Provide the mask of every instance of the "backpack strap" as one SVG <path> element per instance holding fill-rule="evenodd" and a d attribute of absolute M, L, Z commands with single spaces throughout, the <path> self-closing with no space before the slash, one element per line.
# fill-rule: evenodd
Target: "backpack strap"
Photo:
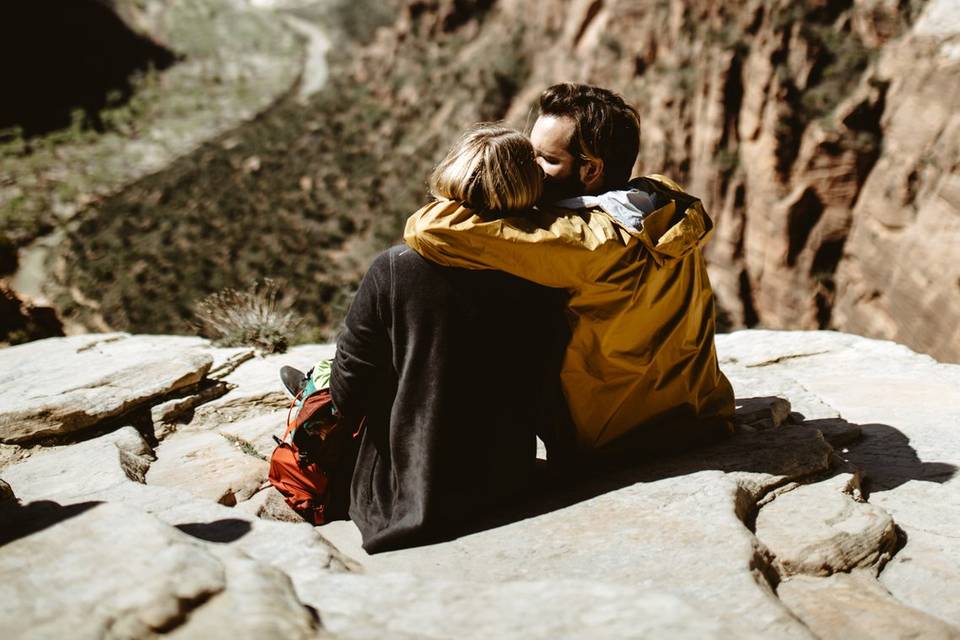
<path fill-rule="evenodd" d="M 303 390 L 302 390 L 294 397 L 288 410 L 286 421 L 286 427 L 283 437 L 277 442 L 280 444 L 286 442 L 287 438 L 295 428 L 294 425 L 296 421 L 291 422 L 291 415 L 293 409 L 300 400 Z"/>

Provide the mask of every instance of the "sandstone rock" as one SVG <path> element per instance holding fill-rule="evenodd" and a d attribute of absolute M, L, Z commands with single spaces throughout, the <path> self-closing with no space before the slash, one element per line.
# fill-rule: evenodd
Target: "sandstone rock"
<path fill-rule="evenodd" d="M 960 431 L 955 427 L 960 421 L 960 367 L 941 364 L 897 344 L 830 332 L 785 332 L 751 331 L 718 336 L 717 343 L 722 359 L 777 360 L 762 370 L 791 378 L 829 405 L 840 409 L 844 419 L 860 428 L 862 435 L 843 456 L 864 472 L 865 487 L 870 503 L 886 511 L 906 534 L 906 543 L 880 574 L 880 582 L 901 602 L 960 627 L 960 586 L 952 576 L 960 575 L 960 542 L 955 533 L 960 527 Z"/>
<path fill-rule="evenodd" d="M 885 511 L 873 505 L 855 501 L 851 494 L 856 482 L 855 478 L 847 474 L 840 474 L 828 480 L 801 486 L 779 495 L 772 501 L 761 508 L 756 520 L 756 535 L 775 557 L 778 573 L 783 576 L 802 574 L 824 576 L 857 568 L 873 567 L 891 554 L 897 541 L 893 520 Z"/>
<path fill-rule="evenodd" d="M 421 578 L 414 573 L 390 573 L 374 576 L 340 575 L 327 577 L 319 587 L 323 589 L 323 619 L 325 627 L 338 636 L 371 640 L 385 637 L 409 640 L 424 638 L 610 638 L 676 638 L 685 640 L 766 637 L 762 633 L 727 624 L 681 597 L 642 586 L 611 583 L 600 579 L 545 579 L 534 576 L 501 584 L 468 582 L 437 577 Z"/>
<path fill-rule="evenodd" d="M 820 419 L 818 420 L 809 420 L 802 423 L 802 426 L 815 429 L 820 431 L 827 443 L 831 445 L 837 451 L 843 452 L 846 447 L 859 440 L 862 436 L 862 429 L 857 425 L 852 424 L 840 419 Z"/>
<path fill-rule="evenodd" d="M 902 603 L 933 615 L 960 628 L 960 589 L 957 584 L 957 573 L 960 569 L 960 543 L 956 534 L 960 529 L 960 492 L 955 481 L 943 484 L 926 481 L 910 481 L 892 490 L 872 493 L 871 501 L 893 514 L 905 534 L 906 544 L 886 566 L 880 576 L 880 581 L 889 592 Z"/>
<path fill-rule="evenodd" d="M 206 385 L 190 393 L 171 399 L 153 406 L 151 410 L 151 420 L 154 425 L 155 435 L 159 438 L 172 430 L 172 423 L 179 422 L 189 422 L 190 415 L 194 409 L 200 405 L 223 395 L 229 391 L 228 384 L 221 382 Z"/>
<path fill-rule="evenodd" d="M 233 441 L 246 443 L 249 451 L 268 459 L 276 446 L 274 436 L 280 437 L 284 433 L 289 412 L 286 408 L 256 415 L 232 422 L 227 422 L 217 427 L 217 431 Z"/>
<path fill-rule="evenodd" d="M 249 638 L 269 636 L 297 638 L 315 637 L 318 623 L 301 603 L 284 575 L 229 550 L 210 551 L 189 536 L 131 507 L 91 502 L 64 506 L 49 501 L 8 509 L 4 516 L 15 538 L 0 550 L 0 635 L 15 637 L 140 638 L 171 631 L 182 637 L 198 637 L 211 632 Z"/>
<path fill-rule="evenodd" d="M 227 376 L 243 363 L 256 357 L 256 350 L 241 347 L 239 348 L 214 348 L 209 350 L 214 357 L 214 362 L 207 377 L 219 380 Z"/>
<path fill-rule="evenodd" d="M 165 394 L 198 382 L 212 365 L 211 357 L 175 338 L 118 334 L 107 334 L 48 339 L 0 350 L 0 441 L 20 442 L 48 436 L 63 435 L 86 428 L 140 406 Z"/>
<path fill-rule="evenodd" d="M 791 415 L 791 406 L 788 400 L 778 397 L 768 397 L 766 398 L 745 398 L 737 400 L 736 413 L 736 421 L 738 425 L 760 430 L 774 428 L 779 426 Z"/>
<path fill-rule="evenodd" d="M 0 479 L 0 504 L 16 501 L 16 497 L 12 489 L 8 483 Z"/>
<path fill-rule="evenodd" d="M 837 328 L 904 343 L 948 361 L 960 362 L 960 328 L 954 320 L 960 313 L 960 297 L 956 296 L 960 270 L 952 250 L 960 240 L 960 200 L 957 187 L 960 182 L 960 119 L 954 107 L 960 97 L 960 59 L 950 53 L 960 31 L 955 2 L 936 0 L 929 2 L 908 36 L 885 47 L 877 62 L 878 76 L 890 83 L 882 120 L 883 146 L 875 167 L 868 177 L 853 212 L 853 221 L 837 273 L 837 299 L 833 320 Z"/>
<path fill-rule="evenodd" d="M 298 633 L 279 625 L 277 610 L 298 620 L 299 602 L 315 609 L 329 632 L 354 638 L 487 637 L 829 637 L 827 626 L 861 636 L 876 628 L 905 637 L 948 633 L 960 618 L 954 586 L 960 567 L 955 531 L 960 524 L 955 464 L 960 463 L 960 436 L 956 432 L 960 367 L 941 365 L 896 345 L 834 333 L 746 331 L 717 338 L 723 368 L 732 375 L 742 415 L 776 427 L 740 433 L 726 441 L 681 455 L 643 461 L 565 485 L 480 517 L 456 540 L 371 556 L 362 551 L 355 525 L 341 521 L 317 529 L 303 522 L 286 522 L 281 497 L 269 486 L 231 508 L 189 492 L 189 484 L 232 488 L 232 475 L 208 471 L 245 455 L 223 435 L 250 443 L 247 451 L 265 456 L 273 446 L 269 436 L 281 427 L 285 409 L 253 400 L 273 393 L 278 362 L 248 361 L 230 375 L 249 382 L 210 403 L 222 403 L 216 412 L 200 404 L 192 420 L 152 450 L 137 430 L 128 428 L 70 445 L 44 448 L 2 470 L 20 501 L 54 501 L 67 510 L 102 501 L 151 515 L 220 564 L 225 587 L 204 603 L 186 599 L 191 614 L 168 631 L 194 637 L 212 634 L 225 611 L 250 611 L 260 637 Z M 906 533 L 905 542 L 872 583 L 842 573 L 813 583 L 802 576 L 784 577 L 798 567 L 838 571 L 866 563 L 889 545 L 886 511 Z M 275 578 L 277 569 L 288 576 L 300 602 L 271 595 L 269 607 L 255 601 L 256 592 L 287 593 Z M 848 473 L 864 473 L 864 505 L 842 491 L 857 486 Z M 150 484 L 163 468 L 172 473 L 181 468 L 175 487 Z M 0 567 L 8 548 L 39 534 L 35 532 L 0 547 Z M 42 530 L 51 532 L 100 506 Z M 200 464 L 188 455 L 209 445 Z M 120 596 L 105 595 L 110 607 L 124 603 Z M 243 371 L 245 366 L 263 367 L 259 375 Z M 834 452 L 829 440 L 849 449 Z"/>
<path fill-rule="evenodd" d="M 766 424 L 780 424 L 788 418 L 782 412 L 791 410 L 800 415 L 801 419 L 839 419 L 839 412 L 834 408 L 825 404 L 821 398 L 807 390 L 794 379 L 770 370 L 763 364 L 753 364 L 741 365 L 734 359 L 723 362 L 721 366 L 733 386 L 737 398 L 738 414 L 744 420 L 745 414 L 755 410 L 763 411 L 763 407 L 767 407 Z M 762 419 L 764 414 L 754 414 L 754 419 Z"/>
<path fill-rule="evenodd" d="M 220 378 L 233 387 L 229 393 L 198 408 L 192 426 L 212 425 L 219 427 L 229 422 L 288 408 L 291 403 L 279 380 L 279 368 L 284 365 L 294 366 L 305 371 L 321 359 L 334 357 L 336 345 L 301 345 L 289 349 L 287 353 L 254 358 L 239 364 L 236 369 Z"/>
<path fill-rule="evenodd" d="M 960 630 L 936 618 L 901 603 L 880 586 L 872 576 L 861 573 L 846 574 L 842 573 L 825 578 L 817 578 L 809 576 L 795 576 L 779 584 L 778 596 L 803 622 L 816 636 L 825 640 L 844 640 L 850 638 L 878 638 L 905 639 L 909 638 L 954 639 L 960 637 Z"/>
<path fill-rule="evenodd" d="M 157 459 L 151 466 L 146 476 L 147 484 L 181 488 L 197 496 L 230 506 L 247 499 L 259 490 L 266 480 L 269 466 L 265 460 L 257 456 L 255 451 L 247 450 L 242 441 L 232 440 L 215 431 L 189 431 L 176 433 L 166 438 L 156 449 Z"/>
<path fill-rule="evenodd" d="M 282 572 L 237 552 L 214 550 L 214 554 L 225 564 L 226 590 L 192 613 L 186 623 L 166 635 L 172 638 L 206 638 L 221 637 L 228 632 L 232 638 L 252 640 L 266 638 L 307 638 L 321 640 L 332 637 L 323 631 L 315 611 L 304 606 L 299 600 L 289 578 Z"/>
<path fill-rule="evenodd" d="M 270 486 L 263 489 L 250 498 L 237 506 L 237 510 L 263 519 L 297 523 L 303 522 L 303 518 L 289 507 L 284 498 L 274 487 Z"/>
<path fill-rule="evenodd" d="M 74 502 L 91 495 L 106 493 L 132 482 L 141 483 L 145 472 L 151 462 L 152 452 L 142 436 L 133 427 L 125 427 L 102 437 L 76 444 L 47 448 L 16 464 L 10 465 L 4 472 L 5 478 L 23 501 L 52 499 L 64 502 Z"/>
<path fill-rule="evenodd" d="M 786 426 L 777 430 L 738 435 L 730 441 L 684 456 L 640 465 L 635 469 L 602 477 L 538 501 L 530 514 L 522 511 L 504 519 L 507 524 L 433 546 L 368 556 L 359 549 L 357 530 L 349 523 L 333 523 L 320 528 L 326 538 L 361 562 L 376 587 L 367 587 L 373 598 L 399 598 L 393 577 L 414 567 L 419 578 L 428 579 L 432 593 L 439 583 L 448 585 L 439 597 L 458 600 L 470 589 L 496 589 L 527 594 L 540 588 L 536 602 L 552 601 L 559 611 L 548 623 L 560 635 L 590 634 L 588 624 L 596 615 L 601 632 L 644 627 L 645 606 L 638 609 L 615 604 L 616 599 L 630 597 L 642 602 L 654 591 L 693 606 L 699 613 L 685 622 L 672 616 L 676 606 L 666 608 L 667 618 L 654 617 L 657 629 L 666 635 L 693 635 L 705 625 L 719 635 L 771 634 L 783 637 L 808 637 L 806 630 L 781 608 L 763 574 L 768 569 L 766 551 L 741 522 L 760 495 L 785 481 L 826 470 L 828 448 L 816 432 Z M 338 589 L 327 586 L 327 576 L 304 598 L 314 598 L 333 632 L 349 629 L 338 625 L 351 594 L 362 587 L 354 581 L 335 579 Z M 469 622 L 465 628 L 492 628 L 489 614 L 462 604 L 457 613 Z M 453 632 L 439 612 L 430 611 L 419 623 L 441 635 Z M 571 583 L 583 585 L 582 597 L 570 598 Z M 352 604 L 369 617 L 379 607 Z"/>
<path fill-rule="evenodd" d="M 22 501 L 53 500 L 61 504 L 96 501 L 125 504 L 142 510 L 203 540 L 212 540 L 239 550 L 264 563 L 283 570 L 296 583 L 326 571 L 339 571 L 354 567 L 353 563 L 330 546 L 311 525 L 261 520 L 251 515 L 196 496 L 182 489 L 142 484 L 144 467 L 150 464 L 149 447 L 140 434 L 131 427 L 101 437 L 72 445 L 50 448 L 6 469 L 4 476 Z"/>

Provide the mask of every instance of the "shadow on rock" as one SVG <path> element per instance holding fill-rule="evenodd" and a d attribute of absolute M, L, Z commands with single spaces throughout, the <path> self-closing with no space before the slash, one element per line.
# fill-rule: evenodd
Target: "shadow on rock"
<path fill-rule="evenodd" d="M 0 547 L 16 540 L 36 533 L 61 522 L 79 515 L 103 502 L 93 501 L 73 504 L 65 506 L 53 501 L 36 501 L 22 506 L 14 502 L 7 503 L 0 507 Z"/>
<path fill-rule="evenodd" d="M 719 442 L 672 452 L 659 444 L 647 449 L 637 447 L 630 455 L 608 465 L 570 466 L 562 470 L 545 470 L 537 489 L 520 502 L 464 526 L 456 535 L 466 535 L 557 510 L 639 482 L 650 482 L 707 471 L 755 473 L 795 480 L 828 472 L 835 467 L 840 447 L 851 446 L 845 458 L 863 471 L 868 483 L 864 492 L 891 489 L 910 480 L 946 482 L 957 472 L 954 464 L 921 461 L 906 435 L 890 425 L 874 424 L 858 425 L 839 419 L 805 421 L 801 414 L 791 413 L 789 401 L 778 397 L 737 399 L 737 433 Z"/>
<path fill-rule="evenodd" d="M 188 523 L 176 525 L 177 529 L 194 537 L 208 542 L 229 543 L 240 539 L 250 531 L 252 527 L 249 522 L 241 519 L 228 518 L 207 523 Z"/>
<path fill-rule="evenodd" d="M 958 466 L 942 462 L 926 462 L 921 460 L 905 434 L 890 425 L 872 423 L 859 425 L 863 435 L 861 439 L 850 446 L 849 451 L 843 455 L 850 463 L 863 470 L 865 477 L 864 494 L 879 492 L 893 489 L 913 480 L 919 481 L 941 483 L 947 482 L 957 473 Z"/>

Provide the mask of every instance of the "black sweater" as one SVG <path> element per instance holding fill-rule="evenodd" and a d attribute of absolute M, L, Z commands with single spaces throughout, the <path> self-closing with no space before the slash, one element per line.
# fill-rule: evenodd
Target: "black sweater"
<path fill-rule="evenodd" d="M 349 514 L 362 532 L 364 549 L 373 552 L 432 541 L 451 535 L 466 518 L 484 514 L 510 496 L 521 495 L 530 483 L 535 457 L 535 422 L 547 403 L 556 410 L 551 381 L 556 381 L 559 356 L 564 346 L 556 325 L 562 320 L 563 300 L 559 293 L 500 272 L 453 269 L 432 264 L 405 246 L 397 246 L 378 256 L 367 273 L 349 311 L 332 370 L 331 389 L 336 407 L 346 416 L 367 416 L 352 483 Z"/>

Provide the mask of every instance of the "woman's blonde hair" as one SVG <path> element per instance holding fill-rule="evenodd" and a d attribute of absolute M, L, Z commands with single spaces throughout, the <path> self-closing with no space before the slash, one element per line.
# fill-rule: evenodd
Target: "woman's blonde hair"
<path fill-rule="evenodd" d="M 539 200 L 542 190 L 543 178 L 530 141 L 519 132 L 494 124 L 481 124 L 463 134 L 444 159 L 434 170 L 429 182 L 430 193 L 436 198 L 458 201 L 471 209 L 494 212 L 511 212 L 530 208 Z"/>

